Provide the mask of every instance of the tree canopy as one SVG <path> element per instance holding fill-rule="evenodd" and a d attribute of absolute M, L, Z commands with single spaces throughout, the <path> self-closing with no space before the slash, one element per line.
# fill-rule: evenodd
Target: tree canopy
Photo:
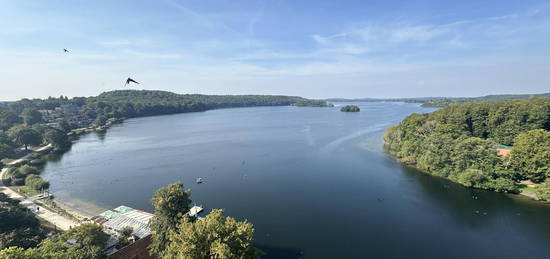
<path fill-rule="evenodd" d="M 532 180 L 534 182 L 540 182 L 550 176 L 550 131 L 542 129 L 538 129 L 521 133 L 514 139 L 514 146 L 511 153 L 510 161 L 514 169 L 520 172 L 525 172 L 525 178 Z"/>
<path fill-rule="evenodd" d="M 354 105 L 345 105 L 347 106 L 343 106 L 340 110 L 340 111 L 345 112 L 359 112 L 360 110 L 360 108 L 358 106 Z"/>
<path fill-rule="evenodd" d="M 550 98 L 534 98 L 526 100 L 460 104 L 447 107 L 428 114 L 413 114 L 404 119 L 400 124 L 389 128 L 385 133 L 384 138 L 388 152 L 406 163 L 414 165 L 420 169 L 449 179 L 467 186 L 498 191 L 517 192 L 515 181 L 525 179 L 540 182 L 550 175 L 549 169 L 550 165 L 550 134 Z M 511 155 L 506 157 L 497 156 L 496 144 L 513 145 Z"/>
<path fill-rule="evenodd" d="M 152 197 L 151 202 L 155 209 L 155 217 L 150 221 L 150 226 L 153 233 L 152 242 L 150 246 L 150 250 L 153 254 L 162 255 L 165 250 L 169 240 L 169 234 L 177 228 L 177 225 L 188 211 L 191 203 L 189 190 L 184 190 L 183 183 L 177 182 L 158 189 Z"/>
<path fill-rule="evenodd" d="M 253 239 L 254 229 L 251 223 L 237 221 L 233 218 L 223 216 L 223 210 L 214 210 L 204 218 L 193 222 L 188 217 L 184 217 L 178 226 L 177 231 L 173 232 L 170 237 L 170 242 L 164 255 L 164 258 L 194 258 L 198 259 L 221 258 L 240 258 L 245 259 L 259 258 L 263 253 L 259 250 L 251 245 Z"/>
<path fill-rule="evenodd" d="M 50 128 L 46 129 L 43 136 L 44 142 L 48 143 L 53 145 L 55 149 L 60 150 L 61 150 L 65 149 L 69 147 L 71 143 L 66 133 L 58 129 Z"/>
<path fill-rule="evenodd" d="M 18 125 L 14 126 L 8 130 L 8 135 L 12 138 L 13 142 L 14 142 L 20 145 L 24 145 L 26 150 L 27 149 L 29 145 L 37 145 L 41 143 L 42 139 L 40 133 L 33 129 L 22 125 Z"/>
<path fill-rule="evenodd" d="M 21 116 L 23 120 L 23 122 L 27 125 L 33 125 L 42 122 L 42 114 L 35 109 L 28 107 L 22 111 Z"/>
<path fill-rule="evenodd" d="M 103 232 L 101 226 L 93 224 L 83 224 L 63 233 L 57 234 L 43 241 L 38 247 L 25 249 L 13 246 L 0 251 L 0 258 L 15 258 L 44 259 L 64 258 L 71 259 L 102 259 L 107 258 L 103 250 L 108 239 L 108 235 Z"/>
<path fill-rule="evenodd" d="M 150 225 L 152 232 L 152 243 L 149 247 L 151 253 L 163 258 L 259 258 L 261 252 L 252 246 L 252 242 L 254 230 L 252 224 L 247 222 L 240 222 L 230 217 L 223 217 L 223 210 L 214 210 L 203 219 L 190 218 L 187 214 L 191 202 L 189 198 L 190 192 L 185 190 L 180 182 L 176 182 L 156 191 L 151 201 L 155 209 L 155 217 L 151 220 Z"/>
<path fill-rule="evenodd" d="M 16 246 L 24 248 L 34 247 L 38 244 L 45 238 L 46 232 L 41 228 L 38 220 L 32 212 L 25 208 L 19 206 L 19 202 L 8 197 L 4 193 L 0 193 L 0 250 L 12 246 Z"/>

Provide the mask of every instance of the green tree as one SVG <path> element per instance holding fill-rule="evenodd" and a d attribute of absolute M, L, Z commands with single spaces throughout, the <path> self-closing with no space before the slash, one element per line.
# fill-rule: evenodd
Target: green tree
<path fill-rule="evenodd" d="M 19 145 L 24 145 L 25 149 L 27 150 L 29 145 L 38 145 L 40 144 L 42 139 L 40 134 L 36 131 L 30 128 L 26 127 L 22 125 L 17 125 L 15 126 L 14 126 L 8 130 L 8 135 L 14 140 L 12 141 Z"/>
<path fill-rule="evenodd" d="M 59 122 L 59 126 L 58 126 L 61 131 L 65 133 L 66 133 L 70 132 L 72 128 L 70 124 L 69 124 L 67 120 L 64 119 Z"/>
<path fill-rule="evenodd" d="M 155 217 L 150 222 L 150 227 L 153 234 L 152 239 L 152 243 L 149 248 L 152 253 L 158 255 L 162 256 L 169 241 L 169 234 L 176 229 L 179 222 L 189 210 L 189 207 L 191 203 L 189 190 L 184 190 L 183 183 L 177 182 L 157 190 L 151 200 L 151 202 L 155 209 Z"/>
<path fill-rule="evenodd" d="M 95 224 L 83 224 L 65 232 L 55 235 L 44 241 L 36 248 L 31 248 L 30 253 L 40 255 L 40 258 L 63 258 L 86 259 L 100 259 L 107 258 L 103 250 L 108 239 L 108 235 L 103 232 L 102 227 Z M 68 243 L 69 240 L 75 240 L 75 243 Z"/>
<path fill-rule="evenodd" d="M 9 145 L 4 143 L 0 143 L 0 158 L 5 158 L 9 156 L 12 152 L 12 147 Z"/>
<path fill-rule="evenodd" d="M 21 116 L 23 118 L 23 122 L 27 125 L 32 125 L 43 122 L 42 121 L 42 114 L 35 109 L 30 108 L 26 108 L 22 111 Z"/>
<path fill-rule="evenodd" d="M 538 198 L 543 200 L 550 201 L 550 181 L 546 181 L 546 182 L 542 184 L 537 186 L 534 190 Z"/>
<path fill-rule="evenodd" d="M 98 126 L 103 125 L 105 124 L 108 118 L 105 115 L 101 114 L 99 115 L 98 115 L 94 121 L 94 124 Z"/>
<path fill-rule="evenodd" d="M 542 129 L 538 129 L 536 130 L 531 130 L 520 134 L 515 138 L 510 160 L 511 164 L 515 170 L 519 171 L 521 176 L 534 182 L 541 182 L 548 177 L 550 177 L 550 131 Z"/>
<path fill-rule="evenodd" d="M 467 169 L 462 173 L 458 174 L 458 177 L 457 182 L 468 187 L 479 187 L 487 181 L 488 179 L 486 175 L 482 170 L 476 169 Z"/>
<path fill-rule="evenodd" d="M 247 221 L 241 222 L 237 221 L 233 218 L 223 216 L 223 210 L 214 210 L 203 219 L 192 222 L 188 217 L 184 217 L 179 224 L 177 231 L 173 232 L 170 237 L 170 242 L 163 258 L 194 258 L 198 259 L 219 258 L 260 258 L 263 253 L 258 249 L 252 246 L 254 230 L 253 225 Z"/>
<path fill-rule="evenodd" d="M 38 168 L 34 167 L 35 166 L 25 165 L 20 166 L 22 167 L 17 168 L 17 173 L 21 176 L 25 177 L 30 174 L 36 174 L 39 172 Z"/>
<path fill-rule="evenodd" d="M 39 176 L 35 174 L 31 174 L 25 177 L 25 185 L 35 190 L 49 189 L 49 182 L 45 181 Z"/>
<path fill-rule="evenodd" d="M 20 118 L 13 112 L 9 110 L 5 109 L 4 109 L 0 111 L 0 129 L 2 130 L 6 130 L 18 123 L 20 123 Z"/>
<path fill-rule="evenodd" d="M 28 249 L 26 250 L 20 247 L 14 246 L 10 246 L 12 247 L 5 248 L 1 250 L 0 251 L 0 258 L 11 259 L 43 259 L 45 258 L 36 253 L 36 251 L 32 249 Z"/>
<path fill-rule="evenodd" d="M 131 241 L 130 239 L 132 236 L 133 231 L 134 231 L 132 227 L 128 226 L 125 226 L 120 232 L 119 238 L 118 239 L 119 243 L 119 247 L 123 247 L 128 245 Z"/>
<path fill-rule="evenodd" d="M 33 213 L 27 209 L 20 206 L 16 200 L 11 199 L 2 193 L 0 193 L 0 250 L 12 246 L 16 246 L 24 248 L 34 247 L 42 241 L 45 237 L 45 231 L 40 227 L 40 223 Z"/>
<path fill-rule="evenodd" d="M 68 137 L 67 134 L 61 131 L 56 129 L 51 128 L 46 130 L 43 136 L 44 143 L 45 142 L 51 144 L 58 150 L 62 150 L 65 149 L 70 146 L 70 142 Z"/>

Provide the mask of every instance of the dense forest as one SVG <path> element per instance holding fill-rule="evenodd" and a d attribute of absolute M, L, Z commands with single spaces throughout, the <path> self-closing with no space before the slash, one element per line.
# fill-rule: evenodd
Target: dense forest
<path fill-rule="evenodd" d="M 334 105 L 330 103 L 327 103 L 327 101 L 321 100 L 313 100 L 305 99 L 307 100 L 298 101 L 292 104 L 292 106 L 303 107 L 334 107 Z"/>
<path fill-rule="evenodd" d="M 544 93 L 542 94 L 520 94 L 512 95 L 514 94 L 500 95 L 489 95 L 478 97 L 426 97 L 404 98 L 362 98 L 356 99 L 336 98 L 332 98 L 326 99 L 326 101 L 339 102 L 394 102 L 417 103 L 421 103 L 423 107 L 443 107 L 447 106 L 451 104 L 468 103 L 483 102 L 490 102 L 512 100 L 519 100 L 533 98 L 550 98 L 550 93 Z"/>
<path fill-rule="evenodd" d="M 103 93 L 94 98 L 88 98 L 84 108 L 85 111 L 94 111 L 105 116 L 124 117 L 134 117 L 186 112 L 201 111 L 220 108 L 257 106 L 286 106 L 298 103 L 316 103 L 319 101 L 305 99 L 300 97 L 261 95 L 209 95 L 187 94 L 183 95 L 162 91 L 151 91 L 143 90 L 139 91 L 129 90 L 123 91 L 114 91 Z"/>
<path fill-rule="evenodd" d="M 14 102 L 4 102 L 0 107 L 0 129 L 7 130 L 12 126 L 23 122 L 23 115 L 25 110 L 32 110 L 35 114 L 37 110 L 52 110 L 64 106 L 74 106 L 82 120 L 94 121 L 100 124 L 109 118 L 125 118 L 167 114 L 201 111 L 220 108 L 260 106 L 283 106 L 300 104 L 296 106 L 329 106 L 325 101 L 304 99 L 300 97 L 267 95 L 217 95 L 179 94 L 163 91 L 135 90 L 118 90 L 103 93 L 96 97 L 77 97 L 70 99 L 66 97 L 41 99 L 25 99 Z"/>
<path fill-rule="evenodd" d="M 542 183 L 550 174 L 550 98 L 534 98 L 525 100 L 458 104 L 449 106 L 428 114 L 413 114 L 404 119 L 400 124 L 390 127 L 385 133 L 384 138 L 388 152 L 404 162 L 427 172 L 450 179 L 466 186 L 505 192 L 518 192 L 518 181 L 529 180 L 535 183 Z M 502 156 L 497 154 L 496 145 L 513 145 L 510 155 Z"/>

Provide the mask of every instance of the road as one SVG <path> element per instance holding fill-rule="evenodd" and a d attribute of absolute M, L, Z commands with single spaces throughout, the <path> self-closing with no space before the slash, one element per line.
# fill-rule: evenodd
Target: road
<path fill-rule="evenodd" d="M 8 196 L 8 197 L 19 200 L 21 205 L 31 210 L 35 214 L 39 217 L 49 222 L 54 225 L 58 228 L 64 230 L 68 230 L 73 227 L 79 225 L 80 223 L 72 219 L 63 216 L 42 206 L 38 206 L 32 202 L 33 198 L 27 198 L 9 188 L 5 186 L 1 180 L 3 176 L 7 171 L 9 167 L 4 167 L 0 172 L 0 191 Z M 8 166 L 17 164 L 23 161 L 29 157 L 33 153 L 31 153 L 21 158 L 7 164 Z M 36 150 L 37 153 L 51 147 L 48 145 Z"/>

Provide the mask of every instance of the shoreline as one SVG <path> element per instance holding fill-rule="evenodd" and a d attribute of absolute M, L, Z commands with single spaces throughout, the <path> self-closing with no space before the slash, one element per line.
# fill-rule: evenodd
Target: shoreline
<path fill-rule="evenodd" d="M 496 191 L 477 188 L 472 187 L 468 187 L 461 184 L 453 181 L 449 178 L 436 175 L 433 174 L 429 172 L 418 168 L 414 166 L 414 164 L 407 163 L 403 162 L 398 158 L 394 156 L 388 152 L 384 150 L 384 154 L 385 153 L 392 159 L 393 159 L 398 162 L 403 166 L 411 168 L 421 173 L 429 175 L 433 177 L 437 177 L 445 180 L 459 185 L 465 188 L 477 190 L 489 191 L 490 192 L 504 194 L 515 195 L 519 197 L 523 197 L 528 198 L 533 201 L 535 201 L 540 204 L 550 205 L 550 201 L 546 201 L 539 198 L 538 197 L 534 192 L 526 191 L 520 191 L 519 193 L 503 192 L 496 192 Z"/>
<path fill-rule="evenodd" d="M 53 225 L 57 228 L 65 231 L 86 222 L 96 215 L 74 207 L 60 201 L 53 196 L 43 199 L 38 199 L 34 196 L 30 194 L 21 192 L 16 186 L 9 186 L 4 183 L 5 175 L 9 169 L 20 164 L 31 160 L 31 157 L 36 154 L 39 154 L 38 158 L 42 159 L 49 155 L 52 150 L 53 146 L 50 144 L 40 147 L 36 147 L 30 152 L 19 158 L 12 159 L 8 159 L 8 161 L 0 171 L 0 191 L 13 199 L 19 200 L 20 206 L 28 209 L 35 214 L 35 216 Z M 104 131 L 114 124 L 123 121 L 123 118 L 115 118 L 107 121 L 104 125 L 79 129 L 66 133 L 70 137 L 76 137 L 88 133 Z M 42 172 L 42 168 L 38 174 L 39 176 Z"/>
<path fill-rule="evenodd" d="M 81 221 L 85 221 L 95 216 L 85 211 L 78 209 L 75 208 L 62 202 L 57 199 L 55 199 L 55 195 L 54 197 L 51 201 L 55 204 L 60 208 L 67 212 L 67 213 L 80 220 Z"/>

